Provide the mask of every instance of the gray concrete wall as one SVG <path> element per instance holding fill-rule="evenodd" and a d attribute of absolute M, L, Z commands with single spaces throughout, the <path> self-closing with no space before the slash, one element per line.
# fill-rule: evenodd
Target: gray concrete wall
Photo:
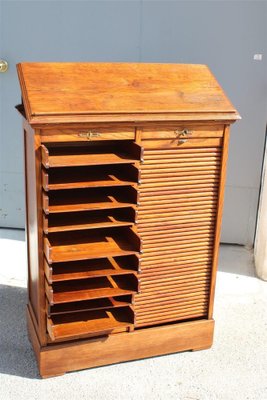
<path fill-rule="evenodd" d="M 222 240 L 226 242 L 251 244 L 253 240 L 261 171 L 266 120 L 267 98 L 266 56 L 267 18 L 267 3 L 263 1 L 34 1 L 1 1 L 0 26 L 0 57 L 9 60 L 10 68 L 8 73 L 0 75 L 0 99 L 1 111 L 0 118 L 1 152 L 0 166 L 2 175 L 1 189 L 0 226 L 24 227 L 23 162 L 23 146 L 20 119 L 12 107 L 20 101 L 20 93 L 15 68 L 16 63 L 22 61 L 113 61 L 199 63 L 207 63 L 244 119 L 233 127 L 230 145 L 229 163 L 223 224 Z M 253 61 L 254 53 L 263 53 L 263 61 Z"/>

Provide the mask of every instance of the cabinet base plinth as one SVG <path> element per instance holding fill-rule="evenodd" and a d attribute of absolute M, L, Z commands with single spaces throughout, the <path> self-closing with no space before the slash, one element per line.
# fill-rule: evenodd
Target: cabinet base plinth
<path fill-rule="evenodd" d="M 40 375 L 44 378 L 61 375 L 67 372 L 111 364 L 173 353 L 190 350 L 198 350 L 210 348 L 213 340 L 214 320 L 202 320 L 173 324 L 146 329 L 146 328 L 141 329 L 130 332 L 119 333 L 107 336 L 57 344 L 41 347 L 29 312 L 27 312 L 28 329 L 30 337 L 39 367 Z"/>

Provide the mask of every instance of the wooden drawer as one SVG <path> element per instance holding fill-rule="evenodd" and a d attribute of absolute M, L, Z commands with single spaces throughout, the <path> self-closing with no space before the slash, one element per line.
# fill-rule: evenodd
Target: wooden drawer
<path fill-rule="evenodd" d="M 142 139 L 176 139 L 180 137 L 197 138 L 219 138 L 223 137 L 224 129 L 223 125 L 214 126 L 210 126 L 180 125 L 167 125 L 169 126 L 159 127 L 160 126 L 142 128 L 142 131 L 141 135 Z"/>
<path fill-rule="evenodd" d="M 87 128 L 65 129 L 49 129 L 41 131 L 41 139 L 42 143 L 55 142 L 83 142 L 107 140 L 135 140 L 135 127 L 102 127 L 90 126 Z"/>
<path fill-rule="evenodd" d="M 174 126 L 149 128 L 143 128 L 141 135 L 143 144 L 145 148 L 158 149 L 173 149 L 177 148 L 181 149 L 194 148 L 203 148 L 202 152 L 206 149 L 220 147 L 222 144 L 222 139 L 224 130 L 223 126 L 179 126 Z"/>

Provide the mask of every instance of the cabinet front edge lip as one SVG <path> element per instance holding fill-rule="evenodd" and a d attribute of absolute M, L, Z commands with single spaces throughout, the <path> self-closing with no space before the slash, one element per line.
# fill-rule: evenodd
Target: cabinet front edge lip
<path fill-rule="evenodd" d="M 166 113 L 162 114 L 148 114 L 138 115 L 134 114 L 130 115 L 116 115 L 112 114 L 106 115 L 93 115 L 89 116 L 83 115 L 74 115 L 60 116 L 56 119 L 54 116 L 42 117 L 34 117 L 27 120 L 32 127 L 39 128 L 44 128 L 52 125 L 57 126 L 69 126 L 87 124 L 119 123 L 138 124 L 148 122 L 171 122 L 176 123 L 187 122 L 210 122 L 217 123 L 215 122 L 230 124 L 241 119 L 240 115 L 235 113 L 219 114 L 200 114 L 196 113 L 188 114 L 175 114 Z"/>

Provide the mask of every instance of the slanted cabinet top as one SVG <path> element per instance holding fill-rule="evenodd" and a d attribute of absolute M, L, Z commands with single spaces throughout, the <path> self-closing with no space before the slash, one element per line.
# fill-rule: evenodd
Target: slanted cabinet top
<path fill-rule="evenodd" d="M 223 120 L 232 122 L 240 117 L 206 65 L 127 63 L 21 63 L 17 66 L 27 120 L 33 125 L 38 124 L 54 123 L 120 121 L 167 120 Z"/>

